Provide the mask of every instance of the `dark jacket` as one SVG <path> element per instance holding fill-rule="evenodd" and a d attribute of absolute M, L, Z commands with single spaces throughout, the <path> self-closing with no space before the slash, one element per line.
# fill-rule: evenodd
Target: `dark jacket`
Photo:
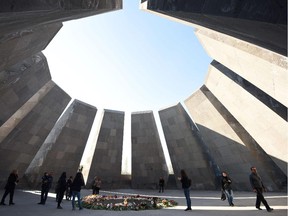
<path fill-rule="evenodd" d="M 163 187 L 165 183 L 165 180 L 164 179 L 160 179 L 159 182 L 159 186 Z"/>
<path fill-rule="evenodd" d="M 188 188 L 191 186 L 191 180 L 187 177 L 185 176 L 181 178 L 182 187 L 183 189 Z"/>
<path fill-rule="evenodd" d="M 5 187 L 6 190 L 14 190 L 15 188 L 15 187 L 19 181 L 18 179 L 18 175 L 14 173 L 11 173 L 9 176 L 6 184 Z"/>
<path fill-rule="evenodd" d="M 232 181 L 228 176 L 224 177 L 223 175 L 221 185 L 223 190 L 231 190 L 232 188 L 231 187 Z"/>
<path fill-rule="evenodd" d="M 42 189 L 46 189 L 49 190 L 50 188 L 50 179 L 48 175 L 47 174 L 43 174 L 45 175 L 42 177 L 42 186 L 41 184 Z"/>
<path fill-rule="evenodd" d="M 67 182 L 66 181 L 66 175 L 64 175 L 62 174 L 59 179 L 57 183 L 57 191 L 60 192 L 64 192 L 66 189 Z"/>
<path fill-rule="evenodd" d="M 260 176 L 256 173 L 251 173 L 249 177 L 250 183 L 252 188 L 255 189 L 259 188 L 263 189 L 265 188 L 262 181 Z"/>
<path fill-rule="evenodd" d="M 75 177 L 71 186 L 71 191 L 75 191 L 79 192 L 81 191 L 81 187 L 84 186 L 85 182 L 84 184 L 84 179 L 82 173 L 80 172 L 78 172 Z"/>

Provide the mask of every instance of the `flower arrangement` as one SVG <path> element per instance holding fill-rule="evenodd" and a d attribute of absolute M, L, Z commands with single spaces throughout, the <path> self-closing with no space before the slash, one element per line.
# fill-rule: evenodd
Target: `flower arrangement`
<path fill-rule="evenodd" d="M 121 196 L 113 195 L 115 196 L 95 195 L 89 195 L 82 198 L 82 204 L 84 208 L 98 210 L 111 210 L 118 211 L 133 210 L 137 211 L 139 210 L 158 209 L 176 206 L 177 202 L 173 200 L 163 199 L 157 197 L 139 196 L 141 195 L 131 196 Z"/>

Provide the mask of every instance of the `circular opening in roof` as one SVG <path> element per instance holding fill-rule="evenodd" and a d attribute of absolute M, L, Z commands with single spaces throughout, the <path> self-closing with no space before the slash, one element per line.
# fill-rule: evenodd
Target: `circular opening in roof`
<path fill-rule="evenodd" d="M 193 28 L 146 12 L 139 9 L 139 3 L 135 1 L 130 1 L 125 3 L 122 10 L 115 11 L 77 20 L 66 22 L 44 52 L 49 64 L 52 79 L 72 97 L 97 107 L 126 111 L 157 110 L 183 101 L 202 85 L 211 59 L 207 56 L 195 35 Z"/>

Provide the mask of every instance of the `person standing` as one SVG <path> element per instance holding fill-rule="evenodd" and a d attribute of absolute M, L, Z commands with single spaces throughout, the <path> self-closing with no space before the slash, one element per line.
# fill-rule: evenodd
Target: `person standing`
<path fill-rule="evenodd" d="M 191 206 L 190 191 L 191 181 L 188 177 L 185 171 L 183 169 L 180 171 L 181 177 L 178 177 L 178 180 L 180 180 L 182 184 L 182 186 L 184 193 L 186 199 L 187 207 L 185 210 L 185 211 L 192 210 Z"/>
<path fill-rule="evenodd" d="M 47 173 L 49 172 L 45 172 L 43 176 L 42 177 L 41 191 L 41 195 L 40 202 L 38 204 L 46 205 L 45 204 L 47 199 L 48 193 L 51 187 L 53 178 L 52 177 L 52 176 Z"/>
<path fill-rule="evenodd" d="M 227 172 L 223 171 L 222 174 L 222 179 L 221 183 L 222 189 L 224 192 L 227 198 L 229 205 L 233 207 L 234 206 L 233 199 L 233 191 L 231 186 L 232 182 L 232 181 L 228 175 Z"/>
<path fill-rule="evenodd" d="M 159 193 L 163 192 L 162 193 L 164 192 L 164 189 L 165 181 L 163 177 L 160 177 L 159 182 Z"/>
<path fill-rule="evenodd" d="M 256 208 L 259 210 L 263 210 L 260 208 L 261 202 L 262 202 L 266 208 L 267 211 L 269 212 L 273 211 L 273 208 L 271 208 L 265 199 L 263 195 L 263 192 L 267 190 L 266 189 L 262 181 L 260 176 L 258 174 L 256 167 L 255 168 L 254 166 L 250 168 L 251 172 L 250 176 L 249 177 L 250 183 L 253 190 L 256 194 Z"/>
<path fill-rule="evenodd" d="M 63 172 L 59 178 L 58 182 L 57 183 L 57 207 L 58 209 L 62 209 L 61 204 L 61 203 L 63 199 L 66 188 L 66 172 Z"/>
<path fill-rule="evenodd" d="M 14 205 L 15 203 L 13 201 L 14 194 L 15 188 L 19 181 L 18 176 L 18 170 L 13 170 L 10 174 L 8 178 L 7 182 L 5 186 L 5 191 L 3 195 L 1 200 L 0 205 L 6 205 L 5 203 L 5 199 L 8 194 L 10 194 L 9 205 Z"/>
<path fill-rule="evenodd" d="M 96 176 L 94 179 L 92 188 L 93 190 L 93 192 L 92 192 L 94 195 L 99 194 L 100 189 L 101 187 L 101 183 L 102 183 L 100 178 Z"/>
<path fill-rule="evenodd" d="M 84 179 L 82 174 L 79 170 L 76 175 L 73 181 L 71 186 L 72 194 L 72 210 L 75 210 L 75 197 L 77 196 L 78 203 L 79 209 L 80 210 L 82 210 L 83 209 L 81 201 L 81 195 L 80 190 L 81 192 L 81 187 L 84 186 Z"/>
<path fill-rule="evenodd" d="M 71 195 L 72 192 L 71 191 L 71 186 L 73 181 L 73 177 L 71 175 L 67 181 L 66 188 L 66 200 L 70 200 L 71 198 L 72 193 Z"/>

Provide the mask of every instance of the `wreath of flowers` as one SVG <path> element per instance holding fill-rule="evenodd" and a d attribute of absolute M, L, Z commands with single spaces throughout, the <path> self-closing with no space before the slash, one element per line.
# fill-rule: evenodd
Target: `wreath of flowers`
<path fill-rule="evenodd" d="M 156 197 L 140 196 L 141 195 L 131 196 L 121 196 L 113 195 L 115 196 L 95 195 L 89 195 L 82 198 L 82 204 L 84 208 L 98 210 L 112 210 L 117 211 L 134 210 L 136 211 L 141 210 L 158 209 L 176 206 L 177 202 L 173 200 L 164 199 Z"/>

